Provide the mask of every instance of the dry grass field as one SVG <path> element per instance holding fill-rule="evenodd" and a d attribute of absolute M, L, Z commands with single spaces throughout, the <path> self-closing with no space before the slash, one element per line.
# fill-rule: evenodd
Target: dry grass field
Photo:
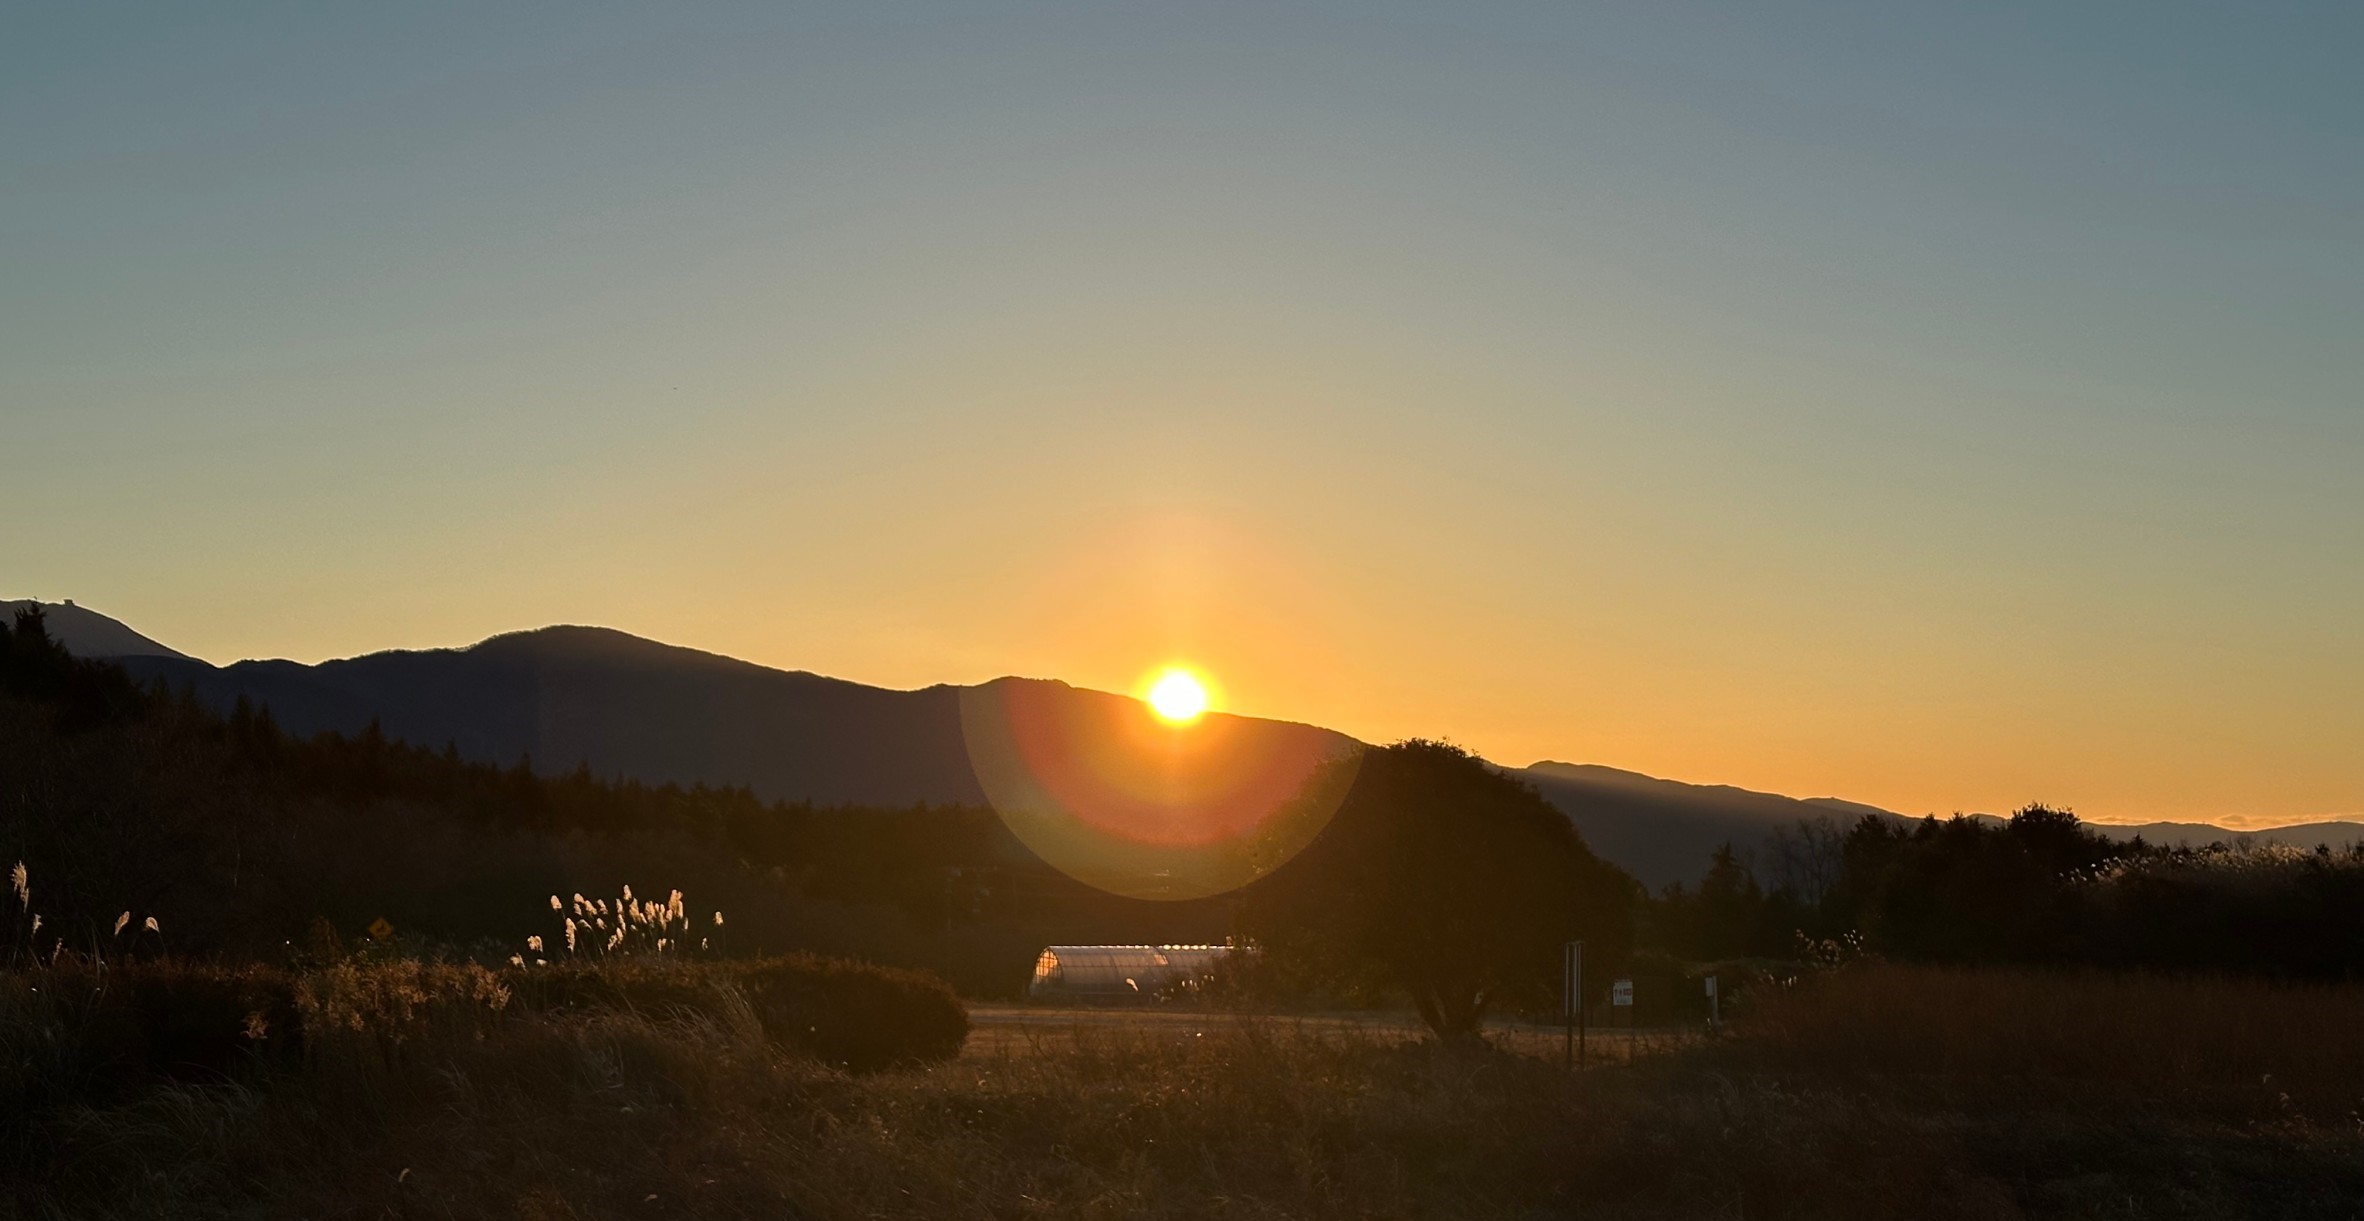
<path fill-rule="evenodd" d="M 1295 1038 L 1329 1036 L 1355 1038 L 1376 1045 L 1415 1043 L 1428 1038 L 1427 1030 L 1410 1010 L 1377 1010 L 1252 1013 L 1184 1008 L 1058 1007 L 1000 1003 L 970 1006 L 971 1032 L 963 1053 L 966 1058 L 1055 1054 L 1092 1038 L 1130 1040 L 1146 1045 L 1175 1044 L 1238 1033 L 1244 1027 Z M 1588 1066 L 1607 1066 L 1697 1046 L 1705 1041 L 1705 1031 L 1690 1027 L 1625 1028 L 1590 1026 L 1582 1040 Z M 1561 1026 L 1499 1020 L 1488 1023 L 1486 1042 L 1496 1050 L 1555 1064 L 1568 1059 L 1568 1037 Z"/>
<path fill-rule="evenodd" d="M 1009 1217 L 1676 1218 L 2355 1217 L 2364 1198 L 2364 1057 L 2284 1042 L 2364 1022 L 2364 991 L 1858 966 L 1756 999 L 1727 1036 L 1566 1075 L 1551 1052 L 1434 1046 L 1393 1021 L 981 1010 L 957 1059 L 855 1075 L 785 1050 L 748 1008 L 722 1004 L 499 1009 L 477 998 L 395 1042 L 350 1030 L 336 1051 L 63 1107 L 39 1124 L 13 1126 L 7 1209 L 22 1217 L 1005 1218 Z M 2252 1073 L 2305 1075 L 2304 1089 L 2237 1088 Z"/>
<path fill-rule="evenodd" d="M 1764 1069 L 1835 1079 L 2026 1097 L 2076 1097 L 2094 1092 L 2231 1115 L 2302 1114 L 2321 1122 L 2358 1121 L 2364 1101 L 2364 991 L 2351 985 L 2272 982 L 2250 979 L 1887 965 L 1820 976 L 1807 986 L 1768 994 L 1748 1017 L 1742 1042 L 1749 1063 Z"/>

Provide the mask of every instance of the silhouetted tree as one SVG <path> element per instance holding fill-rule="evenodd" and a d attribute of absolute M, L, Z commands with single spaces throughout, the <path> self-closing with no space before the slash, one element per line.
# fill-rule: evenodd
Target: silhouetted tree
<path fill-rule="evenodd" d="M 1240 927 L 1275 957 L 1344 980 L 1387 984 L 1408 993 L 1426 1024 L 1442 1038 L 1472 1037 L 1496 1004 L 1541 1002 L 1557 993 L 1561 943 L 1584 937 L 1602 964 L 1618 961 L 1630 946 L 1630 907 L 1638 888 L 1629 875 L 1593 856 L 1566 818 L 1531 788 L 1450 744 L 1414 740 L 1362 753 L 1354 781 L 1328 827 L 1295 859 L 1249 889 Z"/>
<path fill-rule="evenodd" d="M 1794 927 L 1794 912 L 1786 895 L 1765 896 L 1749 865 L 1728 841 L 1711 854 L 1709 869 L 1695 890 L 1675 882 L 1646 904 L 1647 936 L 1643 939 L 1651 948 L 1695 960 L 1716 960 L 1779 951 L 1791 935 L 1784 922 Z"/>
<path fill-rule="evenodd" d="M 1835 817 L 1825 816 L 1798 820 L 1788 827 L 1776 828 L 1768 838 L 1762 855 L 1770 867 L 1765 882 L 1770 893 L 1804 909 L 1820 905 L 1839 882 L 1845 859 L 1846 830 Z"/>
<path fill-rule="evenodd" d="M 1697 893 L 1698 918 L 1694 953 L 1701 958 L 1725 958 L 1751 953 L 1759 939 L 1757 924 L 1763 905 L 1763 895 L 1751 870 L 1741 861 L 1729 841 L 1717 848 Z"/>
<path fill-rule="evenodd" d="M 116 664 L 76 658 L 47 631 L 46 612 L 36 603 L 16 610 L 12 626 L 0 634 L 0 692 L 32 698 L 50 706 L 60 731 L 78 733 L 137 716 L 149 707 L 149 696 Z"/>

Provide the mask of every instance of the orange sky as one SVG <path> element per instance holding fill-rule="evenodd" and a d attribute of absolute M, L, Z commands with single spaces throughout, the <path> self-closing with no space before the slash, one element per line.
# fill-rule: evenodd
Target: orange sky
<path fill-rule="evenodd" d="M 1608 546 L 1562 573 L 1543 566 L 1505 583 L 1445 536 L 1351 531 L 1279 542 L 1258 522 L 1142 505 L 1134 515 L 1062 522 L 1028 538 L 999 537 L 1026 513 L 1011 507 L 913 530 L 907 549 L 827 560 L 786 521 L 737 523 L 746 537 L 782 539 L 773 564 L 720 564 L 651 535 L 605 534 L 613 581 L 587 575 L 562 538 L 445 551 L 441 582 L 428 588 L 379 587 L 333 611 L 298 573 L 167 600 L 141 589 L 87 591 L 86 603 L 214 660 L 278 654 L 314 660 L 382 647 L 465 644 L 495 631 L 559 621 L 596 622 L 774 665 L 905 687 L 1018 673 L 1128 693 L 1169 660 L 1204 667 L 1230 710 L 1328 725 L 1370 740 L 1442 735 L 1509 764 L 1556 758 L 1799 795 L 1838 795 L 1910 813 L 2007 810 L 2032 799 L 2069 805 L 2096 820 L 2208 819 L 2249 826 L 2360 812 L 2330 724 L 2308 735 L 2239 727 L 2240 683 L 2294 678 L 2254 671 L 2254 659 L 2191 657 L 2182 676 L 2091 639 L 2089 653 L 2044 635 L 2013 639 L 1969 616 L 1897 617 L 1893 606 L 1733 604 L 1698 586 L 1637 587 L 1639 557 Z M 1521 604 L 1499 596 L 1503 586 L 1532 583 L 1550 594 Z M 2031 672 L 2056 677 L 2050 688 L 2028 690 Z"/>
<path fill-rule="evenodd" d="M 450 645 L 551 622 L 597 623 L 767 663 L 901 687 L 1026 673 L 1122 692 L 1176 658 L 1212 672 L 1233 710 L 1322 723 L 1370 740 L 1442 735 L 1509 764 L 1551 758 L 1939 814 L 2051 802 L 2103 820 L 2296 821 L 2364 813 L 2364 346 L 2355 342 L 2364 179 L 2353 100 L 2353 13 L 2126 21 L 2067 5 L 2005 17 L 1899 5 L 1830 28 L 1773 12 L 1472 5 L 1356 14 L 1183 6 L 1079 13 L 819 12 L 798 6 L 549 13 L 402 5 L 282 13 L 158 12 L 129 25 L 76 5 L 26 16 L 1 46 L 0 407 L 0 595 L 75 599 L 212 660 Z"/>

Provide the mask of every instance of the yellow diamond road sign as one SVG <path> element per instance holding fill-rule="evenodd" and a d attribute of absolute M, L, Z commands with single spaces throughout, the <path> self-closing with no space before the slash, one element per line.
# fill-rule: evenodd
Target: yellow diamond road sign
<path fill-rule="evenodd" d="M 386 940 L 393 931 L 393 927 L 384 917 L 379 917 L 370 924 L 367 930 L 371 937 L 380 941 Z"/>

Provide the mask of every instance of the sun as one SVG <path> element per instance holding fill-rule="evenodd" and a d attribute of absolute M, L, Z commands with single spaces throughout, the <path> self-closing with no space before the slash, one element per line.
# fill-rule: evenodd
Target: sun
<path fill-rule="evenodd" d="M 1206 685 L 1194 674 L 1180 667 L 1170 667 L 1161 672 L 1148 687 L 1146 700 L 1158 716 L 1170 723 L 1182 725 L 1194 722 L 1206 712 L 1210 702 Z"/>

